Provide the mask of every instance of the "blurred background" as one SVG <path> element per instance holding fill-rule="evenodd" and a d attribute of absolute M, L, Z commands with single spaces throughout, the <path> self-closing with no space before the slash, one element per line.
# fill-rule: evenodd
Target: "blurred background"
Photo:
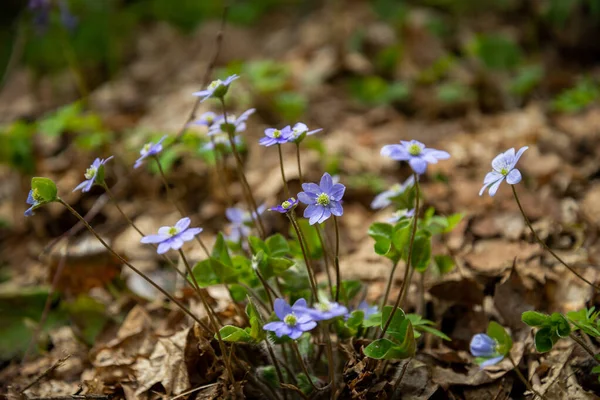
<path fill-rule="evenodd" d="M 445 214 L 471 208 L 490 160 L 500 149 L 539 144 L 522 163 L 532 188 L 546 187 L 545 205 L 535 212 L 564 218 L 565 196 L 581 199 L 593 223 L 599 192 L 586 184 L 600 175 L 597 158 L 600 130 L 600 0 L 125 0 L 2 0 L 0 18 L 0 354 L 3 366 L 25 355 L 51 287 L 60 289 L 43 331 L 68 323 L 77 327 L 77 334 L 91 346 L 107 322 L 119 314 L 109 310 L 121 284 L 114 281 L 121 271 L 80 231 L 66 267 L 74 270 L 53 281 L 64 246 L 52 242 L 77 222 L 59 207 L 45 207 L 27 221 L 23 216 L 31 176 L 53 177 L 67 200 L 82 213 L 92 210 L 103 190 L 70 194 L 94 158 L 115 155 L 106 178 L 110 186 L 127 181 L 116 190 L 125 210 L 149 231 L 173 213 L 152 165 L 130 181 L 131 166 L 143 144 L 169 134 L 168 143 L 180 132 L 179 141 L 160 156 L 179 199 L 211 236 L 225 225 L 224 209 L 231 200 L 224 198 L 211 172 L 212 154 L 204 148 L 206 133 L 196 128 L 181 131 L 195 104 L 191 94 L 213 79 L 236 73 L 242 76 L 227 96 L 233 113 L 256 107 L 245 138 L 248 177 L 257 197 L 272 205 L 282 198 L 277 155 L 255 144 L 265 127 L 305 122 L 312 128 L 325 128 L 321 135 L 307 139 L 306 172 L 309 181 L 319 178 L 324 170 L 341 176 L 348 188 L 347 207 L 355 215 L 342 221 L 348 230 L 344 248 L 347 256 L 362 254 L 369 203 L 374 195 L 409 173 L 377 155 L 381 145 L 412 137 L 452 152 L 452 160 L 431 170 L 430 202 Z M 95 225 L 112 239 L 118 249 L 151 271 L 157 263 L 151 251 L 139 247 L 138 239 L 110 206 L 95 212 Z M 287 167 L 292 186 L 298 188 L 292 151 Z M 369 277 L 359 263 L 354 274 L 362 279 L 376 279 L 375 272 Z M 524 202 L 535 207 L 540 199 L 526 193 Z M 214 109 L 212 102 L 205 102 L 194 115 Z M 233 196 L 239 201 L 239 187 L 233 187 Z M 447 196 L 465 189 L 469 195 Z M 270 216 L 274 227 L 282 222 Z"/>

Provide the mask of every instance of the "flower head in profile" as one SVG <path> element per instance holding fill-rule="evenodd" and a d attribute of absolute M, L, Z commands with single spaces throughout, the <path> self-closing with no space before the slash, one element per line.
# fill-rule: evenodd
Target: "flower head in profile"
<path fill-rule="evenodd" d="M 242 209 L 234 207 L 228 208 L 226 209 L 225 214 L 227 218 L 231 223 L 229 227 L 230 233 L 226 237 L 227 240 L 235 242 L 240 242 L 241 239 L 249 236 L 250 234 L 253 221 L 267 209 L 265 204 L 258 206 L 258 210 L 251 213 Z"/>
<path fill-rule="evenodd" d="M 323 321 L 332 319 L 338 317 L 344 316 L 348 314 L 348 309 L 344 306 L 336 302 L 332 302 L 327 300 L 323 300 L 315 304 L 313 308 L 309 308 L 305 306 L 298 306 L 294 305 L 293 309 L 300 312 L 304 312 L 311 316 L 315 321 Z"/>
<path fill-rule="evenodd" d="M 322 128 L 317 129 L 310 131 L 307 125 L 301 122 L 298 122 L 293 126 L 290 138 L 289 137 L 289 142 L 300 143 L 306 136 L 315 134 L 323 130 Z"/>
<path fill-rule="evenodd" d="M 377 305 L 369 306 L 367 302 L 363 301 L 358 305 L 357 310 L 364 311 L 364 318 L 368 318 L 369 316 L 374 314 L 378 312 L 378 310 L 379 310 Z"/>
<path fill-rule="evenodd" d="M 43 205 L 43 200 L 39 195 L 35 189 L 31 189 L 33 190 L 30 190 L 27 198 L 26 203 L 30 205 L 31 207 L 25 211 L 24 215 L 28 217 L 34 215 L 34 210 L 40 206 Z"/>
<path fill-rule="evenodd" d="M 274 309 L 276 316 L 281 320 L 264 324 L 263 329 L 265 330 L 274 332 L 277 337 L 287 336 L 294 340 L 299 338 L 304 332 L 309 331 L 315 328 L 317 324 L 309 314 L 301 311 L 304 308 L 306 308 L 306 299 L 300 299 L 295 302 L 293 306 L 288 305 L 285 300 L 278 298 L 274 300 Z"/>
<path fill-rule="evenodd" d="M 105 159 L 96 158 L 94 161 L 86 171 L 84 175 L 86 179 L 77 186 L 73 191 L 74 192 L 80 190 L 85 193 L 89 191 L 95 183 L 103 184 L 104 178 L 104 164 L 109 161 L 114 157 L 111 156 Z"/>
<path fill-rule="evenodd" d="M 401 141 L 400 144 L 387 145 L 382 148 L 381 155 L 386 156 L 398 161 L 407 161 L 415 173 L 420 175 L 425 173 L 428 164 L 434 164 L 438 162 L 438 160 L 444 160 L 450 158 L 450 154 L 444 151 L 428 148 L 422 143 L 415 140 L 409 141 Z"/>
<path fill-rule="evenodd" d="M 162 151 L 163 147 L 162 145 L 163 141 L 168 137 L 165 135 L 156 143 L 149 142 L 145 144 L 140 151 L 140 157 L 136 161 L 133 168 L 139 168 L 147 157 L 154 156 L 158 154 Z"/>
<path fill-rule="evenodd" d="M 404 183 L 400 184 L 396 184 L 391 187 L 387 190 L 377 195 L 372 202 L 370 206 L 373 209 L 382 209 L 392 204 L 392 199 L 398 196 L 414 185 L 414 177 L 412 174 Z"/>
<path fill-rule="evenodd" d="M 203 149 L 208 150 L 214 150 L 215 148 L 223 150 L 231 150 L 231 144 L 229 140 L 228 135 L 224 133 L 220 133 L 211 137 L 210 141 L 206 142 L 202 147 Z M 236 135 L 233 139 L 234 144 L 236 145 L 236 148 L 242 144 L 242 139 L 240 135 Z"/>
<path fill-rule="evenodd" d="M 198 119 L 192 122 L 193 125 L 197 125 L 209 127 L 210 128 L 218 118 L 217 114 L 211 111 L 206 111 L 208 112 L 203 113 Z"/>
<path fill-rule="evenodd" d="M 298 193 L 298 199 L 303 203 L 308 205 L 304 212 L 304 217 L 309 219 L 309 224 L 321 223 L 328 219 L 331 215 L 340 216 L 344 213 L 341 201 L 345 191 L 345 186 L 339 183 L 334 184 L 330 173 L 325 173 L 322 177 L 319 185 L 312 183 L 306 183 L 302 184 L 303 192 Z"/>
<path fill-rule="evenodd" d="M 280 144 L 287 143 L 290 139 L 292 135 L 292 130 L 289 125 L 281 129 L 269 128 L 264 131 L 265 136 L 259 140 L 259 144 L 268 147 L 276 144 Z"/>
<path fill-rule="evenodd" d="M 478 358 L 478 362 L 481 368 L 494 365 L 500 362 L 504 357 L 504 355 L 499 354 L 497 350 L 498 342 L 486 334 L 481 333 L 473 336 L 473 337 L 470 343 L 470 351 L 473 356 Z"/>
<path fill-rule="evenodd" d="M 197 235 L 202 232 L 203 228 L 190 228 L 189 226 L 191 222 L 190 218 L 185 217 L 181 219 L 173 226 L 165 226 L 158 229 L 158 234 L 145 236 L 141 239 L 141 243 L 152 244 L 158 244 L 157 253 L 162 254 L 166 253 L 169 249 L 179 250 L 185 242 L 192 240 Z"/>
<path fill-rule="evenodd" d="M 410 218 L 414 217 L 415 209 L 401 209 L 403 210 L 398 210 L 392 214 L 392 216 L 386 221 L 389 223 L 396 223 L 402 219 L 403 218 Z"/>
<path fill-rule="evenodd" d="M 479 193 L 480 197 L 489 187 L 489 195 L 494 197 L 501 183 L 506 179 L 507 183 L 513 185 L 519 183 L 522 178 L 520 171 L 515 168 L 517 163 L 522 155 L 528 148 L 527 146 L 523 147 L 515 154 L 515 149 L 511 148 L 505 152 L 500 154 L 494 158 L 491 164 L 493 170 L 486 175 L 484 179 L 483 186 Z"/>
<path fill-rule="evenodd" d="M 292 197 L 287 200 L 283 202 L 279 205 L 275 207 L 269 208 L 270 211 L 276 211 L 283 214 L 283 213 L 287 213 L 292 210 L 297 206 L 298 202 L 298 200 L 293 197 Z"/>
<path fill-rule="evenodd" d="M 230 84 L 235 80 L 240 77 L 236 74 L 230 76 L 223 81 L 218 79 L 210 83 L 207 89 L 193 93 L 193 96 L 200 97 L 202 102 L 211 97 L 222 98 L 226 95 Z"/>
<path fill-rule="evenodd" d="M 230 130 L 235 134 L 240 133 L 246 130 L 247 125 L 246 123 L 249 117 L 255 112 L 254 107 L 245 111 L 238 117 L 232 114 L 227 114 L 227 121 L 225 121 L 225 117 L 221 115 L 215 118 L 212 124 L 209 129 L 208 134 L 210 136 L 221 134 L 228 134 Z"/>

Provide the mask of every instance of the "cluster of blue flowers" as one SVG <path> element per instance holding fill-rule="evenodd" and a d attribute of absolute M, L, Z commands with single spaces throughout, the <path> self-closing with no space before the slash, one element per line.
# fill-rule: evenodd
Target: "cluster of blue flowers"
<path fill-rule="evenodd" d="M 280 145 L 286 143 L 300 143 L 308 135 L 312 135 L 318 132 L 322 131 L 322 129 L 309 130 L 308 126 L 306 124 L 299 122 L 292 127 L 288 125 L 281 129 L 273 128 L 267 128 L 264 132 L 265 136 L 259 140 L 259 144 L 268 147 L 276 144 Z"/>

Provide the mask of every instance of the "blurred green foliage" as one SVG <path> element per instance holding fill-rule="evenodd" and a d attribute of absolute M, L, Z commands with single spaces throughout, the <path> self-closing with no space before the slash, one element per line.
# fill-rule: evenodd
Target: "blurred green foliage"
<path fill-rule="evenodd" d="M 553 101 L 552 106 L 555 111 L 569 113 L 580 111 L 592 103 L 597 102 L 600 98 L 600 86 L 597 82 L 589 78 L 584 78 L 579 80 L 575 86 L 560 93 Z"/>

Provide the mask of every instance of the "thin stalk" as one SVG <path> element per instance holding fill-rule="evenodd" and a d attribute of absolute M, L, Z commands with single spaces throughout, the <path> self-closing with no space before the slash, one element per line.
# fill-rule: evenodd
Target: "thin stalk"
<path fill-rule="evenodd" d="M 395 272 L 399 263 L 398 259 L 393 265 L 392 269 L 390 273 L 389 279 L 387 283 L 386 290 L 380 306 L 381 311 L 386 304 L 387 303 L 393 282 L 393 278 L 395 274 Z"/>
<path fill-rule="evenodd" d="M 290 193 L 285 174 L 283 161 L 283 157 L 280 143 L 277 144 L 279 157 L 280 165 L 280 169 L 283 183 L 284 187 L 285 199 L 289 198 Z"/>
<path fill-rule="evenodd" d="M 320 228 L 318 224 L 316 224 L 315 229 L 323 252 L 323 256 L 325 265 L 325 269 L 328 280 L 328 285 L 332 299 L 334 296 L 333 283 L 329 266 L 329 256 L 326 244 L 321 233 Z"/>
<path fill-rule="evenodd" d="M 250 294 L 267 313 L 270 313 L 271 311 L 263 301 L 255 290 L 247 285 L 241 282 L 238 284 L 245 288 Z"/>
<path fill-rule="evenodd" d="M 335 365 L 333 353 L 333 348 L 331 340 L 329 333 L 329 326 L 327 325 L 323 330 L 326 346 L 326 350 L 328 362 L 329 378 L 331 386 L 331 395 L 330 397 L 332 400 L 335 399 L 336 392 L 335 373 Z"/>
<path fill-rule="evenodd" d="M 291 212 L 286 213 L 295 231 L 298 238 L 299 242 L 303 255 L 309 277 L 309 280 L 313 294 L 315 303 L 319 301 L 318 297 L 318 293 L 316 281 L 306 246 L 306 243 L 303 235 L 295 219 L 293 211 L 289 211 Z"/>
<path fill-rule="evenodd" d="M 297 343 L 294 341 L 292 341 L 292 347 L 295 353 L 301 367 L 308 380 L 314 391 L 319 391 L 319 389 L 314 383 L 299 350 Z"/>
<path fill-rule="evenodd" d="M 514 370 L 518 376 L 521 381 L 522 381 L 529 391 L 530 391 L 535 394 L 534 398 L 535 400 L 535 395 L 542 399 L 547 400 L 545 396 L 544 396 L 534 389 L 527 379 L 523 376 L 515 362 L 510 354 L 508 354 L 507 357 L 510 361 L 514 368 Z"/>
<path fill-rule="evenodd" d="M 392 392 L 392 396 L 394 395 L 400 385 L 409 365 L 412 359 L 412 357 L 405 362 L 399 375 L 394 384 Z"/>
<path fill-rule="evenodd" d="M 227 127 L 227 134 L 230 145 L 233 153 L 236 160 L 237 171 L 239 176 L 240 182 L 243 188 L 246 192 L 252 209 L 256 211 L 256 217 L 258 224 L 259 232 L 264 239 L 266 231 L 265 229 L 260 214 L 259 215 L 257 204 L 254 198 L 251 190 L 245 175 L 243 171 L 243 165 L 241 157 L 238 151 L 234 141 L 233 132 Z M 226 127 L 228 124 L 227 112 L 225 102 L 223 97 L 220 98 Z"/>
<path fill-rule="evenodd" d="M 108 186 L 104 181 L 101 185 L 121 215 L 129 224 L 131 226 L 138 232 L 141 237 L 145 236 L 144 234 L 135 224 L 126 214 L 121 208 L 116 200 L 116 199 L 112 192 Z"/>
<path fill-rule="evenodd" d="M 272 310 L 274 309 L 274 303 L 273 299 L 271 295 L 271 292 L 275 293 L 274 291 L 268 284 L 260 272 L 256 268 L 256 274 L 264 288 L 267 295 L 268 300 Z"/>
<path fill-rule="evenodd" d="M 116 252 L 108 245 L 82 216 L 66 202 L 59 198 L 57 201 L 68 209 L 96 238 L 108 251 L 116 257 L 160 292 L 177 306 L 185 313 L 193 319 L 205 330 L 210 331 L 207 325 L 197 317 L 186 307 L 142 272 L 136 268 Z"/>
<path fill-rule="evenodd" d="M 159 159 L 158 156 L 154 155 L 153 157 L 155 160 L 159 170 L 160 175 L 168 197 L 170 200 L 174 205 L 182 216 L 186 216 L 184 212 L 178 204 L 173 196 L 165 174 Z"/>
<path fill-rule="evenodd" d="M 397 297 L 396 301 L 380 335 L 379 338 L 383 338 L 390 324 L 397 309 L 403 302 L 405 296 L 404 293 L 407 292 L 412 276 L 413 268 L 411 268 L 412 255 L 417 226 L 419 211 L 419 200 L 420 195 L 419 186 L 418 175 L 415 173 L 415 183 L 414 187 L 416 191 L 415 210 L 413 218 L 413 222 L 407 258 L 404 279 L 400 292 Z"/>
<path fill-rule="evenodd" d="M 580 279 L 592 287 L 597 291 L 600 291 L 600 286 L 595 285 L 580 274 L 576 271 L 558 256 L 538 235 L 534 229 L 531 223 L 525 213 L 523 208 L 521 204 L 514 185 L 511 185 L 512 190 L 516 201 L 525 222 L 536 239 L 544 249 L 545 249 L 558 261 L 570 271 Z"/>
<path fill-rule="evenodd" d="M 186 268 L 194 284 L 197 289 L 198 294 L 205 308 L 208 315 L 210 321 L 216 333 L 217 338 L 223 357 L 224 363 L 228 373 L 228 377 L 233 386 L 235 392 L 235 381 L 233 373 L 231 366 L 230 360 L 227 359 L 227 350 L 220 333 L 219 326 L 216 320 L 214 310 L 210 306 L 203 291 L 201 290 L 195 277 L 193 273 L 190 265 L 185 255 L 181 249 L 179 249 L 179 253 Z"/>
<path fill-rule="evenodd" d="M 335 266 L 336 282 L 335 301 L 338 302 L 339 298 L 341 283 L 341 278 L 339 260 L 339 243 L 340 239 L 339 230 L 339 226 L 337 216 L 333 216 L 335 229 L 335 258 L 334 256 Z"/>
<path fill-rule="evenodd" d="M 596 357 L 596 356 L 590 346 L 587 345 L 583 340 L 573 333 L 569 333 L 571 334 L 569 336 L 587 352 L 597 364 L 600 363 Z"/>
<path fill-rule="evenodd" d="M 296 149 L 296 154 L 298 170 L 300 184 L 302 185 L 304 183 L 303 178 L 301 165 L 300 156 L 300 147 L 299 143 L 295 143 Z"/>
<path fill-rule="evenodd" d="M 271 345 L 268 339 L 265 339 L 266 346 L 271 359 L 276 371 L 277 376 L 279 381 L 280 387 L 285 383 L 283 375 L 278 361 Z M 287 394 L 285 390 L 282 390 L 282 395 L 283 393 L 284 400 L 287 400 Z"/>
<path fill-rule="evenodd" d="M 227 204 L 229 205 L 231 201 L 231 196 L 229 190 L 227 179 L 226 168 L 226 161 L 225 154 L 218 149 L 215 141 L 213 136 L 209 136 L 213 147 L 213 152 L 215 159 L 215 171 L 217 176 L 217 180 L 221 183 L 226 199 Z"/>

